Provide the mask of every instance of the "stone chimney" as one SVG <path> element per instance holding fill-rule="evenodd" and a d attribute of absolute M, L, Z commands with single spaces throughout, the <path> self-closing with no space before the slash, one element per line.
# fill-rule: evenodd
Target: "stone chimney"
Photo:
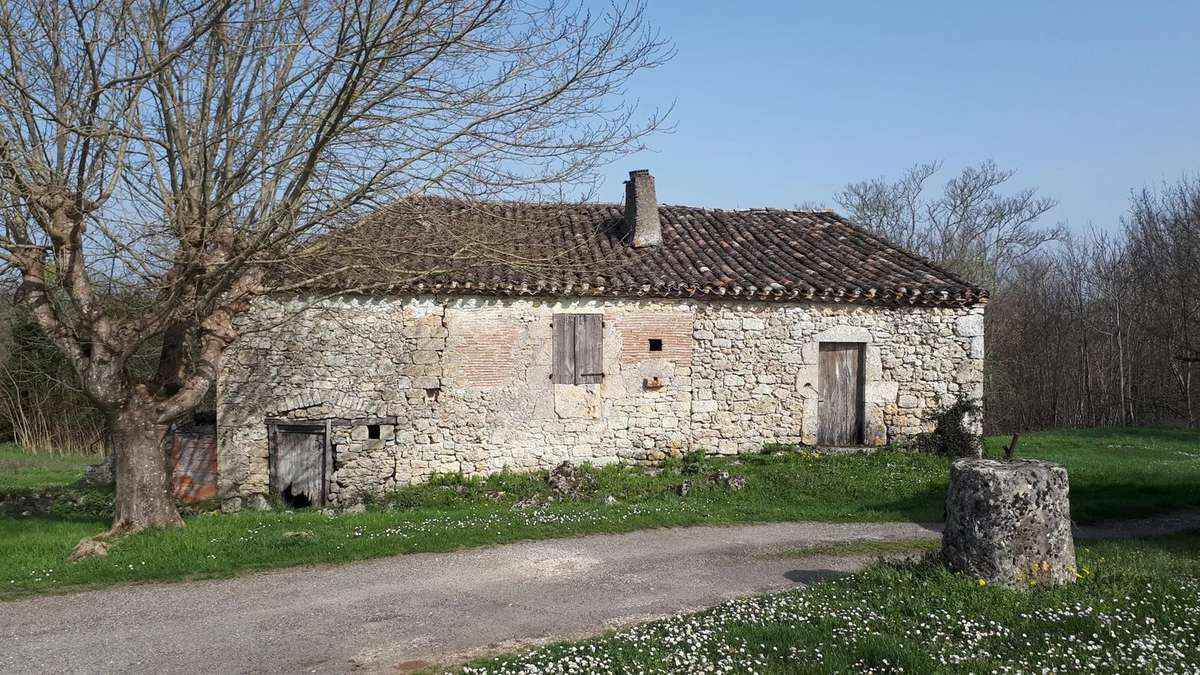
<path fill-rule="evenodd" d="M 634 247 L 656 246 L 662 242 L 662 235 L 657 204 L 654 179 L 647 169 L 630 171 L 629 180 L 625 182 L 625 203 L 624 218 L 627 232 Z"/>

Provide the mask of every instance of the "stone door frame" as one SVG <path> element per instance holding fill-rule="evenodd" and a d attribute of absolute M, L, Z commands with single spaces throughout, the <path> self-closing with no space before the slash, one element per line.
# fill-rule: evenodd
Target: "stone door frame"
<path fill-rule="evenodd" d="M 329 498 L 334 471 L 331 435 L 331 420 L 297 420 L 271 417 L 266 419 L 268 438 L 268 491 L 272 494 L 278 494 L 277 466 L 278 458 L 278 435 L 280 426 L 309 428 L 323 435 L 322 484 L 320 503 L 314 506 L 325 506 Z"/>
<path fill-rule="evenodd" d="M 819 409 L 818 379 L 820 348 L 821 343 L 857 343 L 863 346 L 862 397 L 862 446 L 875 447 L 886 445 L 888 436 L 884 418 L 884 409 L 887 404 L 895 402 L 898 391 L 898 384 L 884 381 L 881 355 L 879 346 L 868 328 L 856 326 L 835 326 L 818 333 L 802 346 L 802 364 L 797 372 L 796 381 L 797 392 L 803 401 L 803 418 L 801 436 L 803 443 L 814 447 L 818 445 Z"/>

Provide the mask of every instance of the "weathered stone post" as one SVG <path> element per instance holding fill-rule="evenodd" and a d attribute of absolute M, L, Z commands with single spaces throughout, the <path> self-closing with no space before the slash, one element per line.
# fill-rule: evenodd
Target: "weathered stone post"
<path fill-rule="evenodd" d="M 944 562 L 953 570 L 992 583 L 1015 588 L 1070 583 L 1076 579 L 1076 564 L 1069 509 L 1067 470 L 1060 465 L 1042 460 L 1001 461 L 989 459 L 966 458 L 953 462 L 946 504 L 946 519 L 942 551 Z"/>

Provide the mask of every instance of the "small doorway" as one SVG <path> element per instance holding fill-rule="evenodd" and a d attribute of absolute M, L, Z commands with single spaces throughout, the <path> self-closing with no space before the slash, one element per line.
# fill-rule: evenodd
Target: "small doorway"
<path fill-rule="evenodd" d="M 176 499 L 185 503 L 193 503 L 216 497 L 218 492 L 218 470 L 217 447 L 215 431 L 205 429 L 177 430 L 169 435 L 169 464 L 171 468 L 173 494 Z"/>
<path fill-rule="evenodd" d="M 819 344 L 818 387 L 818 445 L 832 447 L 846 447 L 862 445 L 863 437 L 864 343 L 831 342 Z"/>
<path fill-rule="evenodd" d="M 328 479 L 331 462 L 329 445 L 328 425 L 324 423 L 293 424 L 273 423 L 269 427 L 270 445 L 270 490 L 288 506 L 294 508 L 325 505 L 328 495 Z"/>

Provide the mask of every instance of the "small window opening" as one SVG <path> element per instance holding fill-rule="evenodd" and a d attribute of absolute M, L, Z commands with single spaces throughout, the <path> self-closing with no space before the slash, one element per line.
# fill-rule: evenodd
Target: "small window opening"
<path fill-rule="evenodd" d="M 367 427 L 369 439 L 380 439 L 380 425 L 376 424 L 372 424 Z"/>
<path fill-rule="evenodd" d="M 649 344 L 649 351 L 654 352 L 659 352 L 663 351 L 663 340 L 656 338 L 652 338 L 648 340 Z"/>

